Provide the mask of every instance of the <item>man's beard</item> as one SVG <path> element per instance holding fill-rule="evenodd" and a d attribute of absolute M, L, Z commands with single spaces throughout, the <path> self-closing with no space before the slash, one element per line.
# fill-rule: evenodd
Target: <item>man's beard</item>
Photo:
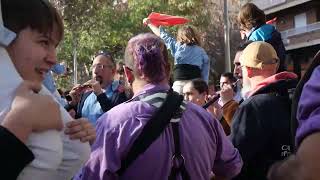
<path fill-rule="evenodd" d="M 249 80 L 247 80 L 243 79 L 241 93 L 241 95 L 244 100 L 247 99 L 248 99 L 249 93 L 251 90 L 251 85 Z"/>

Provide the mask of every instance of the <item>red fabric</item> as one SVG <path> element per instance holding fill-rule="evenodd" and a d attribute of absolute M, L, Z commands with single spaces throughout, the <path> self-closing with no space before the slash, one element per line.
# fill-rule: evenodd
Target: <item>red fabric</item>
<path fill-rule="evenodd" d="M 156 26 L 171 26 L 180 24 L 184 24 L 190 21 L 189 19 L 183 17 L 177 16 L 168 15 L 164 14 L 156 13 L 152 12 L 148 17 L 150 23 Z"/>
<path fill-rule="evenodd" d="M 266 22 L 266 24 L 273 24 L 275 21 L 276 23 L 277 17 L 274 18 Z"/>
<path fill-rule="evenodd" d="M 272 83 L 279 81 L 279 80 L 294 79 L 298 78 L 299 77 L 295 74 L 290 72 L 283 72 L 276 74 L 265 79 L 261 82 L 255 87 L 253 89 L 249 94 L 249 97 L 253 95 L 256 92 L 263 87 L 264 87 Z"/>

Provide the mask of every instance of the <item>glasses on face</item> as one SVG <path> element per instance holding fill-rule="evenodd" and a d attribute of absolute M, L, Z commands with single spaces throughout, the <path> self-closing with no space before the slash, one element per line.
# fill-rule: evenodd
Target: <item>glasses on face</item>
<path fill-rule="evenodd" d="M 108 67 L 108 68 L 112 69 L 111 68 L 114 66 L 110 65 L 97 64 L 93 64 L 95 65 L 92 65 L 91 69 L 93 70 L 94 69 L 98 69 L 102 70 Z"/>

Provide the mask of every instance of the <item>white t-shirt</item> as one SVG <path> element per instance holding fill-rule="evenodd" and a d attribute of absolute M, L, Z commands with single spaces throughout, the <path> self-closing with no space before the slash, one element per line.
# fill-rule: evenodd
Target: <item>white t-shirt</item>
<path fill-rule="evenodd" d="M 33 153 L 35 158 L 21 173 L 18 178 L 18 180 L 63 180 L 71 179 L 75 173 L 79 170 L 83 163 L 88 159 L 90 152 L 90 147 L 88 143 L 82 143 L 78 140 L 70 140 L 68 136 L 64 134 L 64 130 L 60 131 L 54 130 L 51 130 L 40 133 L 32 133 L 29 137 L 26 144 Z M 9 56 L 4 48 L 0 47 L 0 123 L 6 114 L 10 109 L 14 94 L 15 89 L 17 88 L 22 81 L 22 79 L 16 70 Z M 60 105 L 60 111 L 64 124 L 73 120 L 66 110 Z M 40 94 L 50 95 L 55 99 L 49 91 L 43 86 Z"/>

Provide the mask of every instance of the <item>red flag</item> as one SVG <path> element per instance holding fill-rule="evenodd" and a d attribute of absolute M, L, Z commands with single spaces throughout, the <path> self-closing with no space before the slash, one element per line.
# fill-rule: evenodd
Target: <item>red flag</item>
<path fill-rule="evenodd" d="M 276 23 L 277 17 L 274 18 L 266 22 L 266 24 L 273 24 L 275 21 Z"/>
<path fill-rule="evenodd" d="M 171 26 L 180 24 L 184 24 L 190 21 L 189 19 L 183 17 L 177 16 L 168 15 L 164 14 L 156 13 L 152 12 L 148 17 L 150 23 L 156 26 Z"/>

